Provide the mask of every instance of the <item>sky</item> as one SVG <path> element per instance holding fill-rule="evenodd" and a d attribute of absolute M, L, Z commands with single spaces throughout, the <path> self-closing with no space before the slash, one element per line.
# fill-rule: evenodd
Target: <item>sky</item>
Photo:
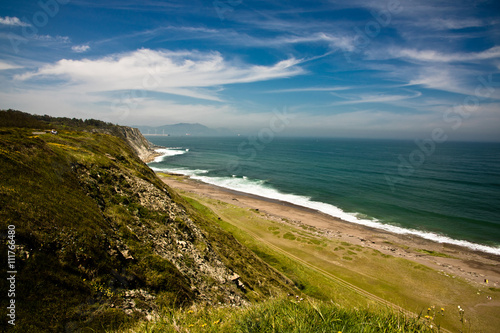
<path fill-rule="evenodd" d="M 2 1 L 0 5 L 0 109 L 15 109 L 31 113 L 80 118 L 93 118 L 123 125 L 144 125 L 157 126 L 182 122 L 203 124 L 215 128 L 228 128 L 239 134 L 321 136 L 356 138 L 388 138 L 438 141 L 444 137 L 451 140 L 500 141 L 500 1 L 429 0 L 269 1 L 232 0 L 186 1 L 78 0 Z"/>

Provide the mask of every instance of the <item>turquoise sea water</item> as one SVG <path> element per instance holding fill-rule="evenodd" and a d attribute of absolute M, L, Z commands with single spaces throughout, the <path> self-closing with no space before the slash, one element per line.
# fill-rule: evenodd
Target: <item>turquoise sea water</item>
<path fill-rule="evenodd" d="M 219 186 L 289 202 L 318 210 L 345 220 L 399 233 L 415 234 L 426 238 L 465 246 L 486 252 L 500 254 L 500 143 L 470 143 L 456 142 L 434 143 L 417 143 L 408 141 L 358 140 L 296 138 L 251 139 L 242 137 L 221 138 L 179 137 L 159 137 L 149 136 L 149 140 L 158 145 L 169 148 L 162 150 L 164 155 L 148 165 L 154 169 L 185 174 L 199 180 Z"/>

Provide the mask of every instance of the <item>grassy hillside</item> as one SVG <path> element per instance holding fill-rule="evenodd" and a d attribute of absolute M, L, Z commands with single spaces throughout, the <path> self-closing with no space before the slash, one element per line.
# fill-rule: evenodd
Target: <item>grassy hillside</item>
<path fill-rule="evenodd" d="M 206 224 L 202 216 L 176 195 L 141 161 L 122 137 L 92 131 L 92 123 L 61 119 L 33 117 L 22 113 L 0 111 L 0 168 L 2 176 L 0 182 L 0 224 L 3 258 L 7 258 L 8 230 L 15 227 L 16 319 L 14 328 L 2 320 L 2 328 L 20 332 L 85 331 L 124 327 L 127 323 L 153 316 L 163 307 L 172 308 L 185 306 L 194 302 L 201 303 L 241 305 L 292 289 L 291 283 L 264 263 L 220 228 Z M 0 315 L 5 318 L 8 299 L 2 297 Z M 32 134 L 48 128 L 56 128 L 59 134 Z M 8 282 L 4 277 L 0 283 L 2 295 L 7 294 Z M 112 125 L 95 122 L 103 127 L 113 130 Z"/>
<path fill-rule="evenodd" d="M 265 211 L 244 207 L 188 190 L 184 191 L 179 187 L 178 191 L 194 206 L 205 212 L 205 216 L 210 217 L 224 229 L 233 234 L 239 241 L 273 267 L 291 279 L 303 294 L 315 299 L 324 301 L 332 313 L 342 310 L 356 317 L 359 311 L 371 313 L 374 309 L 383 315 L 386 311 L 407 314 L 407 319 L 420 316 L 426 325 L 423 329 L 443 327 L 453 332 L 496 332 L 499 323 L 497 303 L 486 304 L 485 300 L 498 299 L 498 289 L 470 283 L 456 276 L 448 275 L 413 261 L 385 254 L 375 249 L 350 243 L 347 238 L 329 237 L 319 229 L 304 224 L 294 223 L 283 218 L 269 218 Z M 176 184 L 171 179 L 183 184 L 183 178 L 173 175 L 159 174 L 168 183 Z M 372 320 L 379 321 L 379 316 L 372 316 Z"/>
<path fill-rule="evenodd" d="M 9 261 L 15 271 L 15 295 L 0 298 L 1 330 L 11 332 L 99 332 L 103 331 L 162 332 L 425 332 L 436 330 L 436 321 L 425 318 L 425 312 L 420 319 L 407 317 L 401 312 L 383 306 L 312 268 L 305 257 L 296 250 L 300 248 L 311 248 L 317 261 L 332 244 L 305 231 L 286 229 L 256 217 L 259 213 L 235 209 L 220 202 L 201 201 L 197 198 L 181 196 L 169 188 L 139 159 L 137 152 L 146 141 L 131 129 L 101 122 L 31 115 L 10 110 L 0 112 L 0 218 L 1 250 L 6 268 L 9 247 L 14 242 L 15 261 Z M 15 299 L 15 327 L 7 323 L 7 305 Z M 5 296 L 12 287 L 6 275 L 0 279 L 0 292 Z M 276 247 L 300 241 L 301 247 L 293 245 L 285 251 Z M 305 260 L 294 259 L 291 252 L 302 256 Z M 56 128 L 58 135 L 44 132 Z M 339 276 L 350 272 L 338 271 Z"/>
<path fill-rule="evenodd" d="M 164 312 L 160 318 L 154 323 L 143 324 L 128 332 L 166 333 L 175 332 L 189 332 L 193 333 L 202 332 L 218 333 L 223 332 L 233 333 L 288 332 L 301 333 L 308 332 L 341 333 L 404 332 L 415 332 L 424 333 L 437 331 L 436 327 L 432 328 L 427 319 L 409 318 L 399 313 L 388 310 L 360 310 L 342 306 L 329 302 L 320 302 L 312 300 L 298 300 L 293 297 L 274 299 L 248 307 L 244 307 L 236 309 L 200 307 L 182 311 L 177 310 Z"/>

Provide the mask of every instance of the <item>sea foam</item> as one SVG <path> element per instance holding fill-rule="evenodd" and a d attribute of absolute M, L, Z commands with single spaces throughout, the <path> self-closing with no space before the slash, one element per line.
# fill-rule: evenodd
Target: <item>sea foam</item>
<path fill-rule="evenodd" d="M 268 186 L 265 181 L 259 180 L 252 180 L 245 177 L 241 178 L 231 177 L 232 178 L 202 176 L 199 174 L 192 174 L 192 178 L 203 182 L 233 190 L 281 201 L 312 209 L 343 220 L 349 222 L 358 224 L 372 228 L 387 231 L 392 233 L 417 236 L 426 239 L 441 243 L 456 245 L 483 252 L 500 255 L 500 248 L 478 244 L 463 240 L 459 240 L 435 233 L 401 227 L 384 223 L 374 218 L 358 218 L 357 213 L 349 213 L 334 205 L 311 200 L 309 197 L 292 194 L 282 193 Z"/>
<path fill-rule="evenodd" d="M 153 162 L 157 163 L 161 162 L 166 158 L 173 156 L 180 155 L 187 153 L 188 151 L 181 148 L 162 148 L 160 149 L 156 149 L 155 151 L 162 154 L 162 155 L 155 158 Z"/>
<path fill-rule="evenodd" d="M 454 239 L 447 236 L 431 232 L 401 227 L 384 223 L 374 218 L 359 218 L 357 213 L 344 212 L 342 209 L 331 204 L 315 201 L 309 197 L 292 194 L 283 193 L 271 187 L 263 180 L 251 179 L 245 176 L 241 177 L 234 175 L 230 177 L 215 177 L 205 176 L 210 171 L 197 169 L 196 170 L 177 168 L 159 168 L 151 166 L 154 171 L 160 171 L 177 173 L 186 175 L 194 179 L 210 184 L 229 189 L 270 199 L 282 201 L 321 212 L 344 221 L 361 225 L 398 234 L 415 236 L 441 243 L 445 243 L 465 247 L 474 250 L 497 255 L 500 255 L 500 247 L 495 247 L 474 243 L 464 240 Z M 165 149 L 167 155 L 161 157 L 165 158 L 176 155 L 186 153 L 186 151 L 171 149 Z"/>

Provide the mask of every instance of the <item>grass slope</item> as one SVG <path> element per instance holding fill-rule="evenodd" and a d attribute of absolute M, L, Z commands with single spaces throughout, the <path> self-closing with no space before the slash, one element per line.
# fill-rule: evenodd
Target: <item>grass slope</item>
<path fill-rule="evenodd" d="M 17 283 L 16 288 L 17 318 L 15 330 L 22 332 L 61 331 L 67 328 L 84 326 L 98 328 L 103 324 L 108 326 L 119 325 L 134 317 L 107 306 L 114 303 L 119 304 L 124 290 L 137 288 L 158 289 L 177 294 L 177 304 L 189 302 L 193 297 L 188 283 L 172 264 L 150 252 L 142 257 L 142 261 L 132 261 L 110 253 L 121 243 L 133 238 L 125 232 L 126 217 L 135 214 L 129 210 L 134 206 L 133 198 L 124 210 L 123 219 L 115 218 L 103 213 L 100 205 L 105 205 L 106 197 L 83 187 L 73 169 L 89 167 L 90 173 L 99 173 L 103 184 L 107 182 L 107 168 L 117 167 L 103 152 L 109 152 L 126 160 L 129 167 L 145 178 L 154 176 L 141 163 L 123 141 L 110 135 L 75 132 L 64 132 L 57 136 L 46 135 L 42 138 L 30 135 L 31 131 L 20 129 L 2 129 L 0 135 L 0 168 L 2 175 L 0 187 L 1 215 L 0 228 L 4 233 L 9 225 L 15 226 Z M 2 317 L 5 318 L 5 303 L 2 297 Z M 6 287 L 5 279 L 1 279 L 2 294 Z M 2 241 L 2 254 L 7 252 Z"/>
<path fill-rule="evenodd" d="M 6 320 L 0 321 L 0 330 L 13 332 L 98 331 L 123 328 L 164 308 L 171 309 L 196 303 L 235 304 L 261 300 L 293 289 L 292 284 L 217 225 L 212 225 L 198 212 L 169 189 L 138 157 L 122 137 L 93 131 L 92 125 L 114 132 L 112 125 L 97 122 L 33 116 L 13 111 L 0 111 L 0 207 L 1 253 L 7 258 L 8 226 L 15 226 L 16 312 L 16 326 L 9 326 Z M 5 319 L 8 299 L 0 298 L 0 316 Z M 1 295 L 7 295 L 8 283 L 4 275 L 0 284 Z M 32 134 L 46 128 L 56 128 L 60 134 Z M 235 273 L 245 288 L 238 287 L 229 277 Z"/>
<path fill-rule="evenodd" d="M 305 333 L 310 332 L 323 333 L 396 332 L 435 332 L 426 321 L 409 318 L 401 314 L 387 310 L 374 310 L 370 311 L 354 309 L 340 306 L 332 303 L 309 300 L 297 300 L 293 297 L 271 300 L 251 306 L 236 309 L 222 308 L 196 308 L 164 312 L 160 319 L 153 323 L 144 324 L 128 332 L 162 333 L 171 332 L 210 332 L 214 333 L 225 332 L 243 333 L 274 332 L 288 332 Z"/>
<path fill-rule="evenodd" d="M 261 212 L 241 208 L 220 201 L 198 196 L 189 192 L 181 192 L 182 195 L 212 211 L 213 215 L 222 218 L 218 222 L 224 229 L 230 232 L 242 243 L 273 267 L 291 279 L 302 292 L 316 299 L 334 303 L 349 308 L 387 308 L 385 300 L 424 318 L 428 315 L 434 319 L 434 327 L 440 326 L 455 331 L 475 331 L 494 332 L 500 323 L 495 307 L 480 306 L 486 297 L 497 297 L 496 291 L 484 287 L 479 289 L 453 276 L 446 276 L 427 267 L 405 259 L 385 255 L 375 250 L 351 244 L 342 240 L 327 238 L 306 226 L 297 226 L 287 222 L 267 219 Z"/>

